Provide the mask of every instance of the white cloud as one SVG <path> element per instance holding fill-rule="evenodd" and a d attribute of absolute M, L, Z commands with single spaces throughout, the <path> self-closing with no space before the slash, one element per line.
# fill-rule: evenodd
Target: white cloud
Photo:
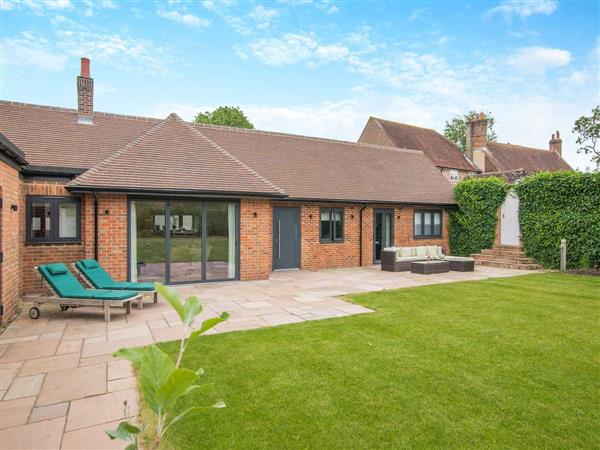
<path fill-rule="evenodd" d="M 166 75 L 171 73 L 167 68 L 171 59 L 171 50 L 157 45 L 147 40 L 132 38 L 124 35 L 104 33 L 94 33 L 85 31 L 59 30 L 54 37 L 47 39 L 38 34 L 31 32 L 23 32 L 14 37 L 6 38 L 2 41 L 2 64 L 6 67 L 24 67 L 28 66 L 40 69 L 55 70 L 63 70 L 68 61 L 72 61 L 84 55 L 105 65 L 129 71 L 142 71 L 146 73 Z"/>
<path fill-rule="evenodd" d="M 340 60 L 349 55 L 349 50 L 346 46 L 338 44 L 332 44 L 322 45 L 318 43 L 312 35 L 307 35 L 288 33 L 280 38 L 266 38 L 260 39 L 250 44 L 249 48 L 251 53 L 260 60 L 269 65 L 287 65 L 297 63 L 302 61 L 306 61 L 313 65 L 324 62 Z"/>
<path fill-rule="evenodd" d="M 235 31 L 240 34 L 244 35 L 248 35 L 252 33 L 252 27 L 247 24 L 242 18 L 236 16 L 230 15 L 226 15 L 224 18 L 225 22 Z"/>
<path fill-rule="evenodd" d="M 278 15 L 278 11 L 276 9 L 272 9 L 266 8 L 261 5 L 257 5 L 259 6 L 254 7 L 249 15 L 255 22 L 258 29 L 265 29 L 269 27 L 272 19 Z"/>
<path fill-rule="evenodd" d="M 428 11 L 426 8 L 417 8 L 413 10 L 409 13 L 408 20 L 412 22 L 424 18 Z"/>
<path fill-rule="evenodd" d="M 327 15 L 334 14 L 339 12 L 339 8 L 337 6 L 333 5 L 331 6 L 325 10 L 325 12 Z"/>
<path fill-rule="evenodd" d="M 588 80 L 588 77 L 584 72 L 576 70 L 569 75 L 564 77 L 561 77 L 560 80 L 561 82 L 570 84 L 575 85 L 580 85 L 584 83 Z"/>
<path fill-rule="evenodd" d="M 161 17 L 177 22 L 185 24 L 189 26 L 200 28 L 205 28 L 210 25 L 210 21 L 206 19 L 187 13 L 181 13 L 177 11 L 165 11 L 161 10 L 156 13 Z"/>
<path fill-rule="evenodd" d="M 49 41 L 36 34 L 26 31 L 21 33 L 17 37 L 7 38 L 2 41 L 2 65 L 8 67 L 25 67 L 33 65 L 40 69 L 55 70 L 62 70 L 67 62 L 68 56 L 53 47 Z"/>
<path fill-rule="evenodd" d="M 448 37 L 447 35 L 443 35 L 438 39 L 437 39 L 436 43 L 441 46 L 444 46 L 448 41 Z"/>
<path fill-rule="evenodd" d="M 514 16 L 525 18 L 537 14 L 551 15 L 557 8 L 558 4 L 557 0 L 504 0 L 494 7 L 488 10 L 486 14 L 488 18 L 498 14 L 500 14 L 507 18 Z"/>
<path fill-rule="evenodd" d="M 565 66 L 571 62 L 571 56 L 570 52 L 566 50 L 542 47 L 527 47 L 518 50 L 515 54 L 511 55 L 507 60 L 510 65 L 524 72 L 540 74 L 545 72 L 546 70 Z"/>

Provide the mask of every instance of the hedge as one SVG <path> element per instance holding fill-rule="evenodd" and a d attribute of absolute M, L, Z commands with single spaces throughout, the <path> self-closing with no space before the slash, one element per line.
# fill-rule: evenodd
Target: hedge
<path fill-rule="evenodd" d="M 522 243 L 528 256 L 536 259 L 538 263 L 547 268 L 560 268 L 560 239 L 567 239 L 567 268 L 583 268 L 587 265 L 600 267 L 600 173 L 555 172 L 534 174 L 523 179 L 517 187 L 517 192 L 520 199 L 519 217 Z"/>
<path fill-rule="evenodd" d="M 458 209 L 449 211 L 448 229 L 450 250 L 452 255 L 468 256 L 473 253 L 478 253 L 483 249 L 492 247 L 495 239 L 497 219 L 497 211 L 503 202 L 510 187 L 504 179 L 495 177 L 487 178 L 473 178 L 467 179 L 457 184 L 454 190 L 455 199 L 458 205 Z"/>

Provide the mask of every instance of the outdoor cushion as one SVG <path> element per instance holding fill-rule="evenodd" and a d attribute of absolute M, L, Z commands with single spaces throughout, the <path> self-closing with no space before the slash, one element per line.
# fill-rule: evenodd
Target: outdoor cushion
<path fill-rule="evenodd" d="M 122 290 L 149 291 L 154 291 L 155 289 L 153 283 L 142 283 L 120 282 L 115 282 L 112 278 L 95 259 L 91 259 L 77 261 L 75 264 L 77 268 L 94 287 L 99 289 Z"/>
<path fill-rule="evenodd" d="M 400 249 L 400 253 L 399 257 L 405 258 L 407 257 L 411 257 L 412 255 L 412 248 L 408 247 L 401 247 Z"/>
<path fill-rule="evenodd" d="M 427 247 L 422 246 L 418 246 L 417 248 L 416 246 L 416 251 L 415 256 L 418 256 L 423 257 L 427 256 Z"/>
<path fill-rule="evenodd" d="M 86 259 L 88 260 L 83 260 L 81 261 L 83 265 L 86 269 L 94 269 L 99 267 L 99 265 L 96 260 L 92 259 Z"/>
<path fill-rule="evenodd" d="M 59 275 L 67 273 L 68 271 L 67 267 L 63 264 L 49 264 L 47 267 L 49 272 L 53 275 Z"/>
<path fill-rule="evenodd" d="M 60 297 L 65 298 L 91 299 L 114 300 L 121 300 L 136 296 L 138 292 L 129 292 L 123 293 L 119 292 L 91 289 L 85 289 L 63 263 L 57 263 L 59 264 L 42 265 L 37 268 L 42 276 L 52 287 Z"/>
<path fill-rule="evenodd" d="M 427 255 L 431 257 L 436 257 L 438 254 L 437 246 L 427 246 Z"/>
<path fill-rule="evenodd" d="M 441 246 L 437 246 L 437 255 L 438 257 L 442 257 L 443 255 L 443 248 Z"/>

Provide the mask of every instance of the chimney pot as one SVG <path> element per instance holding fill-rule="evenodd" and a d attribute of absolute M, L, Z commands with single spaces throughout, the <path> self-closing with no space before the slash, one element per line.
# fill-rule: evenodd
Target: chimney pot
<path fill-rule="evenodd" d="M 556 131 L 556 133 L 552 135 L 551 139 L 549 142 L 549 150 L 556 153 L 560 156 L 562 157 L 562 138 L 561 140 L 559 131 Z"/>
<path fill-rule="evenodd" d="M 80 76 L 87 78 L 90 78 L 90 61 L 87 57 L 82 57 L 81 60 L 81 72 Z"/>
<path fill-rule="evenodd" d="M 78 110 L 78 123 L 83 124 L 92 124 L 93 108 L 93 80 L 90 76 L 90 59 L 83 57 L 81 59 L 81 69 L 80 74 L 77 78 Z"/>

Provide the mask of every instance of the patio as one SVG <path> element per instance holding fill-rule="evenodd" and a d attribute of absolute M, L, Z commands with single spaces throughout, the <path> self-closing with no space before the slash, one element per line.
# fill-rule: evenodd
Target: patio
<path fill-rule="evenodd" d="M 165 301 L 156 304 L 146 303 L 142 312 L 134 308 L 128 317 L 115 310 L 111 323 L 105 324 L 101 310 L 84 308 L 60 312 L 56 306 L 43 307 L 40 319 L 32 321 L 23 313 L 0 337 L 0 408 L 1 420 L 0 441 L 2 448 L 74 449 L 95 448 L 123 448 L 123 444 L 106 438 L 104 430 L 115 427 L 123 417 L 123 401 L 127 400 L 131 415 L 137 414 L 137 394 L 134 377 L 129 362 L 112 358 L 111 353 L 121 347 L 137 346 L 176 339 L 181 335 L 177 317 Z M 232 317 L 212 331 L 217 333 L 367 313 L 369 309 L 343 301 L 335 296 L 351 293 L 526 274 L 533 272 L 477 266 L 475 272 L 453 272 L 431 275 L 383 272 L 376 266 L 364 268 L 334 269 L 316 271 L 276 272 L 268 280 L 179 286 L 182 295 L 198 295 L 205 307 L 199 321 L 228 310 Z"/>

